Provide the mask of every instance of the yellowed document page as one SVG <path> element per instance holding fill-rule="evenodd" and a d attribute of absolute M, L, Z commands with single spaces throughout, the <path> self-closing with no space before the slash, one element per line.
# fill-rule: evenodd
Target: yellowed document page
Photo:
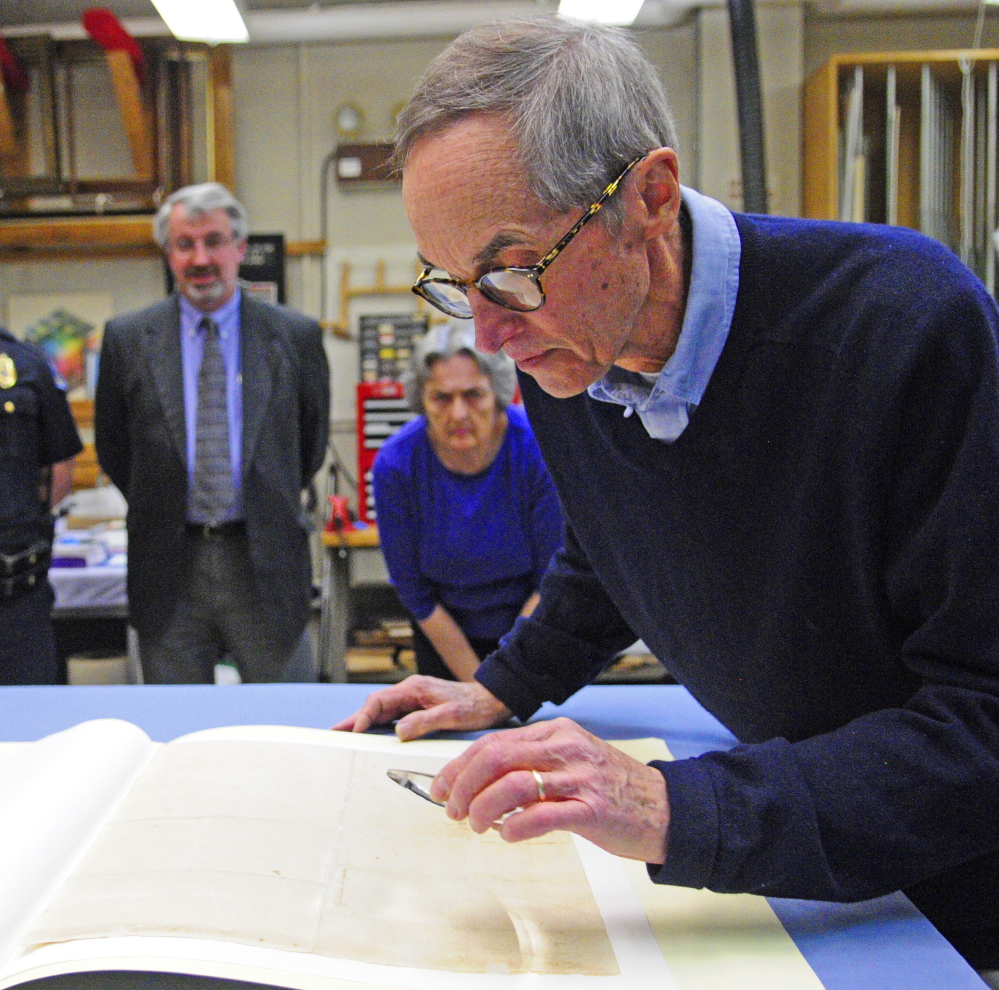
<path fill-rule="evenodd" d="M 494 831 L 478 837 L 463 823 L 450 822 L 441 809 L 396 786 L 385 774 L 402 756 L 325 745 L 334 737 L 321 733 L 321 744 L 191 738 L 162 747 L 26 939 L 33 943 L 128 936 L 206 938 L 375 963 L 475 973 L 615 974 L 619 969 L 601 916 L 570 835 L 561 832 L 517 846 L 504 843 Z M 444 760 L 411 755 L 405 768 L 436 772 Z"/>

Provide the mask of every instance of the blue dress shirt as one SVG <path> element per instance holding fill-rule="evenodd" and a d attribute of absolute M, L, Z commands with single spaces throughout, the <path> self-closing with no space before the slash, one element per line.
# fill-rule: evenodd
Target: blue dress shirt
<path fill-rule="evenodd" d="M 739 284 L 740 238 L 731 212 L 720 203 L 686 187 L 681 187 L 683 200 L 691 219 L 693 232 L 691 275 L 684 321 L 675 351 L 657 376 L 642 375 L 613 366 L 605 376 L 590 386 L 588 392 L 592 398 L 625 406 L 625 417 L 637 412 L 650 437 L 671 443 L 683 432 L 702 397 L 727 339 L 733 316 Z"/>
<path fill-rule="evenodd" d="M 204 314 L 184 297 L 180 296 L 180 324 L 186 435 L 186 445 L 189 485 L 193 482 L 195 462 L 198 382 L 204 347 L 205 331 L 198 326 L 205 315 L 210 315 L 218 325 L 220 350 L 226 371 L 227 407 L 232 474 L 236 497 L 233 515 L 227 521 L 243 518 L 242 491 L 242 431 L 243 419 L 242 396 L 240 309 L 241 294 L 238 286 L 233 297 L 212 314 Z M 205 521 L 189 517 L 189 521 L 199 523 Z"/>

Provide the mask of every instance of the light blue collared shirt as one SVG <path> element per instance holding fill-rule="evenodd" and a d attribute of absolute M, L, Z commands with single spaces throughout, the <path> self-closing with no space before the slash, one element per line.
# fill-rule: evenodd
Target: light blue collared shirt
<path fill-rule="evenodd" d="M 642 375 L 614 366 L 603 378 L 589 386 L 588 393 L 593 398 L 626 406 L 624 416 L 636 411 L 651 437 L 667 442 L 673 442 L 688 425 L 690 415 L 700 402 L 727 339 L 734 311 L 738 289 L 741 243 L 733 215 L 722 204 L 687 187 L 681 187 L 683 203 L 687 206 L 692 225 L 692 257 L 690 283 L 683 324 L 675 351 L 657 376 Z"/>
<path fill-rule="evenodd" d="M 226 371 L 227 409 L 233 483 L 237 496 L 233 515 L 222 522 L 243 518 L 242 493 L 242 431 L 243 419 L 242 396 L 240 305 L 242 291 L 237 287 L 233 297 L 210 315 L 200 311 L 184 297 L 180 296 L 180 323 L 185 415 L 187 459 L 190 486 L 193 481 L 195 462 L 198 380 L 204 348 L 205 331 L 198 326 L 205 315 L 209 315 L 218 325 L 220 348 Z M 190 522 L 200 523 L 208 521 L 189 517 Z"/>

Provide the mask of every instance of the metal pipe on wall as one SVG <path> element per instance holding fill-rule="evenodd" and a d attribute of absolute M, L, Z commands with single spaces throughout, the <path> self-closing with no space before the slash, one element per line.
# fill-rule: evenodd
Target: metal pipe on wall
<path fill-rule="evenodd" d="M 730 22 L 732 49 L 737 97 L 744 211 L 751 213 L 768 213 L 763 113 L 757 44 L 754 0 L 727 0 Z"/>

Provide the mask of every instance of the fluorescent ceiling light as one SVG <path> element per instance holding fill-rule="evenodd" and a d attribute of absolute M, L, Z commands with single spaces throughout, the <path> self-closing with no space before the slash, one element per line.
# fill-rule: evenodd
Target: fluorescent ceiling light
<path fill-rule="evenodd" d="M 645 0 L 560 0 L 558 15 L 583 21 L 593 21 L 606 24 L 629 25 L 634 22 Z"/>
<path fill-rule="evenodd" d="M 153 4 L 171 32 L 180 40 L 206 41 L 211 43 L 230 42 L 248 42 L 249 34 L 234 0 L 152 0 Z"/>

